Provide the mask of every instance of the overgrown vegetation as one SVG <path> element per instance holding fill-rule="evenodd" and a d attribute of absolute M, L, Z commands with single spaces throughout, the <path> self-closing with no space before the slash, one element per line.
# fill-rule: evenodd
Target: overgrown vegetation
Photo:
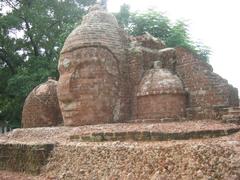
<path fill-rule="evenodd" d="M 131 35 L 141 35 L 147 32 L 154 36 L 159 38 L 164 41 L 167 47 L 181 47 L 185 48 L 189 50 L 195 54 L 202 60 L 208 62 L 208 58 L 211 50 L 200 42 L 193 42 L 189 36 L 188 27 L 184 21 L 178 20 L 173 24 L 168 17 L 161 13 L 156 11 L 150 10 L 145 12 L 133 13 L 130 12 L 130 8 L 128 5 L 124 4 L 121 8 L 119 13 L 116 14 L 117 19 L 123 28 Z"/>
<path fill-rule="evenodd" d="M 57 64 L 59 53 L 63 45 L 65 39 L 75 26 L 80 23 L 82 18 L 89 6 L 95 3 L 95 0 L 5 0 L 0 0 L 0 91 L 0 124 L 3 122 L 15 127 L 20 126 L 21 114 L 22 109 L 25 98 L 34 87 L 47 80 L 48 76 L 56 77 L 58 80 Z M 175 47 L 179 46 L 187 48 L 194 52 L 206 60 L 209 53 L 209 49 L 201 45 L 193 43 L 189 37 L 186 24 L 180 21 L 172 25 L 168 18 L 159 13 L 154 11 L 150 11 L 143 13 L 130 13 L 128 5 L 123 5 L 120 12 L 115 15 L 121 24 L 131 35 L 139 35 L 148 32 L 155 36 L 160 38 L 166 42 L 167 46 Z"/>

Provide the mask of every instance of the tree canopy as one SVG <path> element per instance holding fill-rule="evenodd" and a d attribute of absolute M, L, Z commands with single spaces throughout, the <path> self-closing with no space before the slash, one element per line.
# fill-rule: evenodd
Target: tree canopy
<path fill-rule="evenodd" d="M 66 37 L 71 31 L 76 24 L 81 22 L 82 17 L 86 12 L 89 6 L 95 3 L 95 0 L 27 0 L 1 0 L 0 5 L 1 9 L 0 20 L 0 86 L 0 121 L 4 121 L 7 122 L 13 126 L 20 126 L 21 113 L 24 101 L 29 92 L 37 85 L 47 80 L 47 76 L 58 77 L 57 68 L 57 62 L 59 53 Z M 9 13 L 5 11 L 9 9 Z"/>
<path fill-rule="evenodd" d="M 65 39 L 75 26 L 80 23 L 89 6 L 94 4 L 96 0 L 4 0 L 0 0 L 0 91 L 0 122 L 6 122 L 14 127 L 19 127 L 21 120 L 21 112 L 25 99 L 29 93 L 34 87 L 47 80 L 49 76 L 54 77 L 58 80 L 57 63 L 59 54 Z M 185 47 L 200 55 L 204 58 L 208 57 L 209 51 L 208 47 L 204 49 L 202 45 L 193 43 L 189 38 L 186 24 L 180 20 L 173 25 L 168 18 L 160 13 L 153 11 L 149 11 L 142 13 L 130 13 L 129 6 L 123 5 L 120 12 L 116 14 L 118 21 L 131 35 L 140 35 L 147 32 L 164 40 L 167 46 L 176 47 L 178 46 Z"/>
<path fill-rule="evenodd" d="M 164 41 L 167 47 L 181 47 L 185 48 L 189 50 L 195 54 L 202 60 L 208 62 L 210 51 L 209 47 L 200 42 L 196 42 L 192 41 L 189 35 L 187 23 L 178 19 L 175 23 L 171 22 L 169 18 L 162 13 L 154 10 L 149 10 L 145 12 L 141 12 L 131 13 L 130 8 L 127 4 L 121 6 L 120 12 L 116 14 L 116 16 L 121 26 L 131 35 L 141 35 L 147 32 L 154 36 L 159 38 Z"/>

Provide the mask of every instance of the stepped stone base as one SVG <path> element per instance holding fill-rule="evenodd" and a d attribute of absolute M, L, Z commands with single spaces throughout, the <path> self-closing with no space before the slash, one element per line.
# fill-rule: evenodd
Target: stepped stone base
<path fill-rule="evenodd" d="M 70 136 L 70 140 L 78 140 L 84 142 L 93 142 L 114 141 L 158 141 L 179 140 L 197 139 L 206 138 L 210 138 L 223 136 L 230 135 L 239 131 L 240 131 L 240 128 L 230 128 L 230 129 L 208 130 L 200 130 L 185 132 L 162 132 L 140 131 L 118 132 L 97 132 L 87 135 L 74 135 Z"/>
<path fill-rule="evenodd" d="M 236 124 L 226 124 L 215 121 L 192 121 L 164 123 L 135 123 L 107 124 L 77 127 L 58 127 L 17 129 L 5 136 L 0 136 L 0 170 L 15 171 L 39 175 L 29 178 L 38 180 L 57 179 L 147 179 L 155 180 L 158 179 L 197 179 L 229 179 L 240 179 L 240 131 L 240 126 Z M 9 173 L 0 171 L 0 177 L 8 176 Z M 12 175 L 11 180 L 18 179 L 20 175 Z"/>
<path fill-rule="evenodd" d="M 224 122 L 229 123 L 233 123 L 240 124 L 240 115 L 223 115 L 222 119 L 223 121 Z"/>
<path fill-rule="evenodd" d="M 222 111 L 224 112 L 222 116 L 222 121 L 226 123 L 231 123 L 240 124 L 240 107 L 233 107 L 229 108 L 226 108 Z"/>
<path fill-rule="evenodd" d="M 42 167 L 43 166 L 47 163 L 47 159 L 49 155 L 49 154 L 53 149 L 54 145 L 52 144 L 34 144 L 32 145 L 28 144 L 8 143 L 0 143 L 0 170 L 5 170 L 21 172 L 25 172 L 33 174 L 39 174 Z"/>
<path fill-rule="evenodd" d="M 53 157 L 48 164 L 45 173 L 48 177 L 59 179 L 115 179 L 138 180 L 177 179 L 230 179 L 240 179 L 239 159 L 240 161 L 240 154 L 236 152 L 233 147 L 236 145 L 227 146 L 227 143 L 200 141 L 191 141 L 172 142 L 174 141 L 164 142 L 136 142 L 132 143 L 128 142 L 110 142 L 97 144 L 93 143 L 74 143 L 68 146 L 59 146 L 55 149 Z M 60 169 L 55 167 L 59 164 L 63 165 Z"/>

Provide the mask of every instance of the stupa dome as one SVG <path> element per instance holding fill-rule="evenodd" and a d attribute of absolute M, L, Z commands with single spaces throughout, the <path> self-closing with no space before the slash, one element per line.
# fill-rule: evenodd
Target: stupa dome
<path fill-rule="evenodd" d="M 148 71 L 147 71 L 144 76 L 139 86 L 138 92 L 137 96 L 153 95 L 160 94 L 180 94 L 185 92 L 184 89 L 183 85 L 181 81 L 178 77 L 177 75 L 173 75 L 171 72 L 166 69 L 152 69 Z"/>
<path fill-rule="evenodd" d="M 90 9 L 88 14 L 84 16 L 84 17 L 80 25 L 73 30 L 67 38 L 62 49 L 61 53 L 63 53 L 80 48 L 89 47 L 104 47 L 111 51 L 118 59 L 122 59 L 121 55 L 124 51 L 123 41 L 124 41 L 123 35 L 121 30 L 115 17 L 115 16 L 105 10 L 99 5 L 95 5 Z"/>
<path fill-rule="evenodd" d="M 154 120 L 161 121 L 165 119 L 173 119 L 175 120 L 180 119 L 185 116 L 186 98 L 185 90 L 181 81 L 177 75 L 172 74 L 169 70 L 160 68 L 162 63 L 160 61 L 153 64 L 155 65 L 154 69 L 148 70 L 143 77 L 139 85 L 137 96 L 137 118 L 146 120 Z"/>
<path fill-rule="evenodd" d="M 48 81 L 34 88 L 30 94 L 28 96 L 24 104 L 22 116 L 22 124 L 24 128 L 33 127 L 42 127 L 55 126 L 61 123 L 62 121 L 62 117 L 59 106 L 56 89 L 57 83 L 57 81 L 50 79 Z"/>

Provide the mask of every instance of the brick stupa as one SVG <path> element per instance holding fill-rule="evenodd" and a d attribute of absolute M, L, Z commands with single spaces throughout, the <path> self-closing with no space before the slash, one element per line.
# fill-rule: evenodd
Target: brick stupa
<path fill-rule="evenodd" d="M 192 120 L 207 119 L 221 119 L 223 115 L 226 115 L 226 108 L 238 107 L 239 103 L 238 96 L 238 90 L 232 86 L 224 79 L 215 73 L 210 65 L 200 60 L 190 52 L 182 48 L 166 48 L 163 42 L 147 33 L 144 35 L 136 37 L 130 37 L 120 28 L 115 17 L 102 8 L 100 5 L 94 5 L 83 19 L 82 23 L 67 37 L 60 55 L 58 68 L 60 76 L 57 86 L 57 96 L 61 111 L 58 117 L 62 115 L 65 126 L 73 126 L 90 125 L 106 123 L 134 122 L 139 121 L 147 122 L 180 121 L 186 119 Z M 51 112 L 48 108 L 43 108 L 39 107 L 34 109 L 34 116 L 29 115 L 27 108 L 30 107 L 25 106 L 23 112 L 23 127 L 47 126 L 56 124 L 41 119 L 41 114 L 47 114 L 52 117 Z M 31 95 L 31 101 L 35 101 L 39 98 Z M 29 98 L 24 103 L 28 104 Z M 45 106 L 43 103 L 37 106 Z M 52 98 L 50 93 L 47 97 Z"/>
<path fill-rule="evenodd" d="M 38 86 L 29 94 L 24 105 L 22 121 L 24 128 L 18 128 L 7 134 L 0 136 L 0 179 L 51 179 L 124 179 L 129 180 L 184 179 L 240 179 L 240 112 L 237 89 L 230 85 L 221 77 L 213 72 L 212 67 L 198 58 L 190 52 L 182 48 L 166 48 L 163 42 L 147 33 L 141 36 L 130 37 L 119 27 L 115 17 L 97 5 L 92 7 L 79 26 L 68 36 L 60 55 L 58 68 L 60 75 L 59 81 L 50 80 Z M 25 177 L 26 173 L 38 176 Z M 24 172 L 24 177 L 19 176 L 18 172 Z"/>

